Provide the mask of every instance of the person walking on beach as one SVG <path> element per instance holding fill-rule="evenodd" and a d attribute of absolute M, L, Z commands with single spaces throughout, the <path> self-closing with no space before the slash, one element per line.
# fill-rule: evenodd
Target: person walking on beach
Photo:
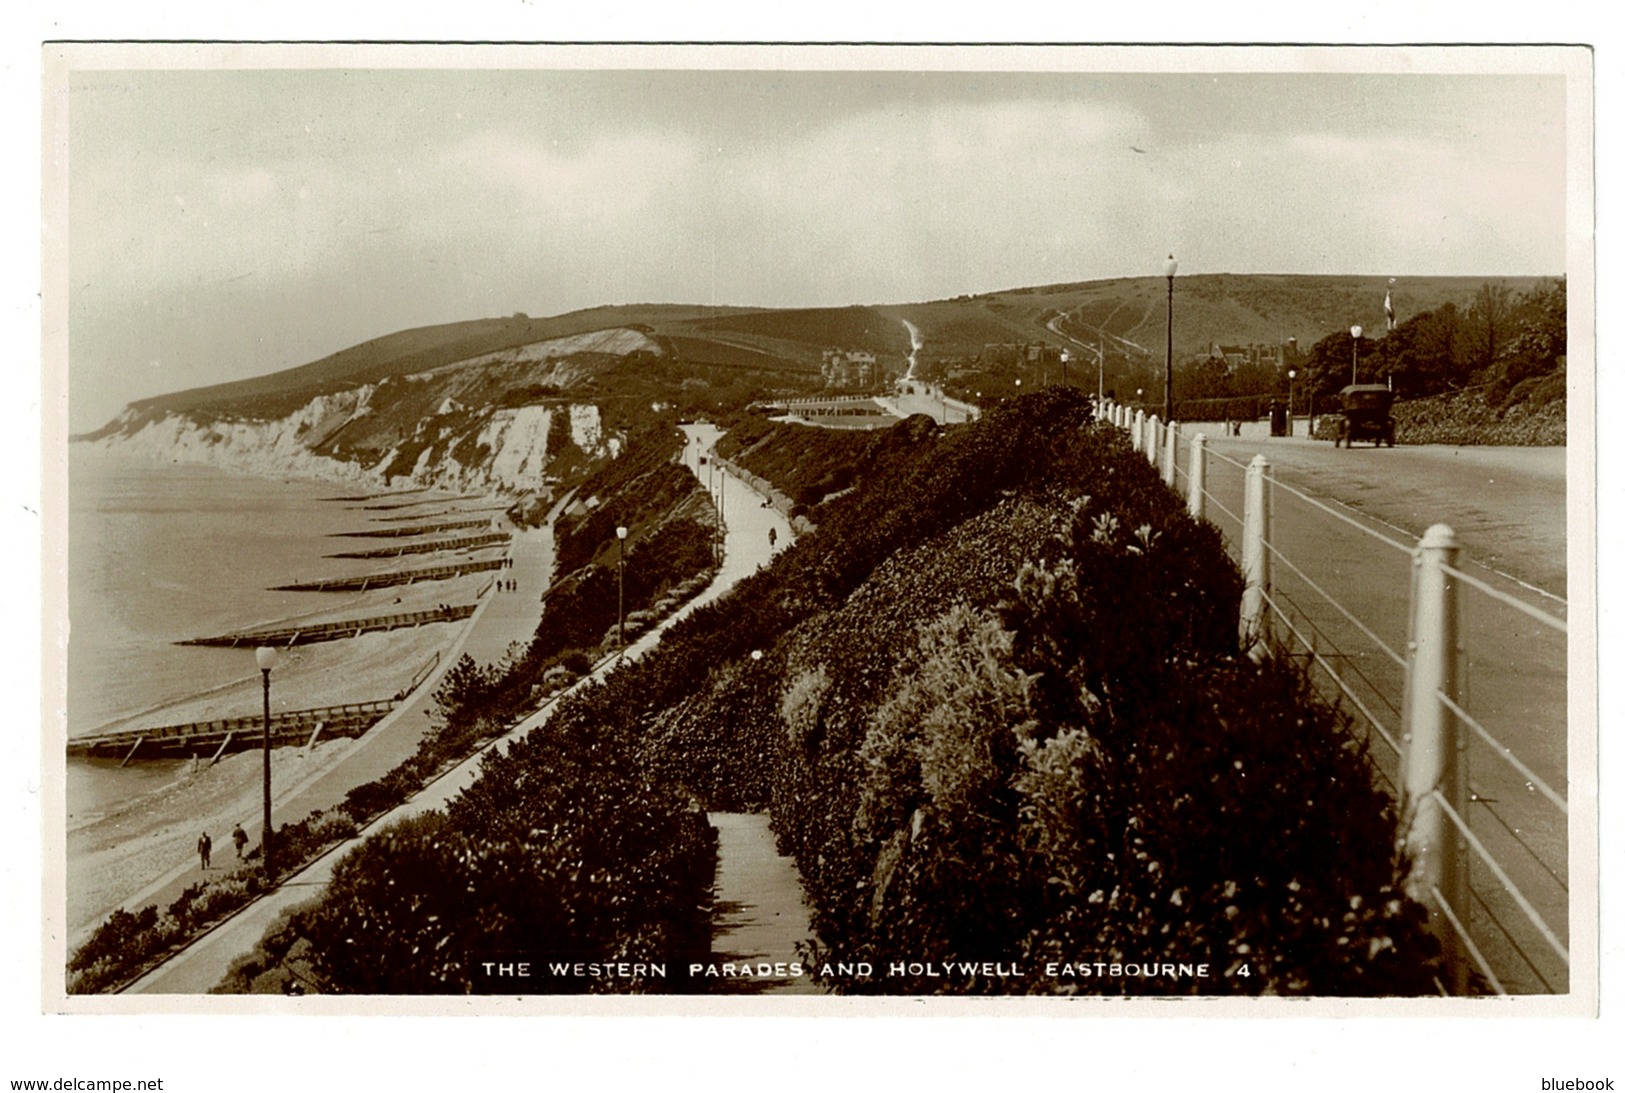
<path fill-rule="evenodd" d="M 207 871 L 210 867 L 210 854 L 212 847 L 212 842 L 206 831 L 201 834 L 197 844 L 197 850 L 199 854 L 202 869 Z"/>
<path fill-rule="evenodd" d="M 231 835 L 235 847 L 237 860 L 242 860 L 244 851 L 248 838 L 240 823 L 235 825 Z"/>

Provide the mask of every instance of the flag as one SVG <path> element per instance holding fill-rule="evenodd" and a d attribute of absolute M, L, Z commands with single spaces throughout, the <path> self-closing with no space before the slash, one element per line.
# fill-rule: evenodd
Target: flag
<path fill-rule="evenodd" d="M 1384 310 L 1386 318 L 1387 329 L 1390 333 L 1393 330 L 1395 317 L 1391 296 L 1392 279 L 1390 278 L 1389 287 L 1385 294 Z"/>

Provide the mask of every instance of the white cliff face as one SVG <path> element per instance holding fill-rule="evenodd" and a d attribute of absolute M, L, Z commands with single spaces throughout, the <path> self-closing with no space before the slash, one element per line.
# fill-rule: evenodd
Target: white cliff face
<path fill-rule="evenodd" d="M 488 445 L 493 451 L 488 473 L 495 483 L 506 488 L 518 490 L 537 490 L 543 488 L 547 459 L 547 440 L 552 413 L 546 406 L 528 406 L 513 410 L 503 410 L 494 414 L 479 438 L 480 443 Z"/>
<path fill-rule="evenodd" d="M 569 407 L 571 435 L 572 440 L 582 451 L 591 453 L 598 449 L 602 441 L 602 423 L 599 408 L 596 404 L 574 404 Z"/>
<path fill-rule="evenodd" d="M 381 477 L 360 465 L 319 455 L 306 446 L 313 434 L 329 432 L 333 426 L 366 411 L 369 388 L 317 397 L 293 414 L 274 421 L 217 421 L 203 426 L 182 416 L 170 415 L 149 424 L 130 437 L 111 435 L 95 443 L 98 448 L 161 461 L 208 464 L 241 473 L 273 477 L 291 476 L 343 482 L 382 482 Z"/>
<path fill-rule="evenodd" d="M 273 421 L 220 421 L 202 425 L 183 416 L 169 415 L 126 437 L 115 433 L 95 443 L 102 449 L 163 462 L 204 463 L 236 472 L 271 477 L 295 477 L 396 486 L 435 486 L 458 491 L 532 492 L 547 488 L 548 437 L 553 428 L 568 427 L 571 441 L 590 457 L 620 454 L 619 438 L 604 438 L 599 408 L 591 403 L 556 407 L 535 405 L 495 410 L 482 418 L 473 441 L 481 456 L 465 464 L 452 454 L 460 445 L 466 458 L 468 433 L 448 432 L 445 427 L 429 427 L 434 439 L 418 453 L 409 475 L 385 476 L 401 449 L 398 445 L 369 466 L 322 455 L 310 450 L 357 418 L 370 413 L 371 386 L 317 398 L 286 417 Z"/>

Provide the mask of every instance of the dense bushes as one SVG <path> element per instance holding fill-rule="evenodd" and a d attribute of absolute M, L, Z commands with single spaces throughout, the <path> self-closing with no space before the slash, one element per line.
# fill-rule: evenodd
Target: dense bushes
<path fill-rule="evenodd" d="M 1047 961 L 1200 962 L 1232 977 L 1221 981 L 1118 979 L 1086 983 L 1090 992 L 1413 993 L 1429 990 L 1432 954 L 1421 909 L 1400 895 L 1394 815 L 1336 716 L 1314 697 L 1291 665 L 1235 656 L 1234 622 L 1239 583 L 1210 527 L 1189 521 L 1131 460 L 1099 449 L 1093 497 L 1075 500 L 1070 528 L 1022 572 L 998 613 L 956 606 L 920 627 L 914 653 L 877 686 L 856 681 L 845 649 L 875 647 L 858 612 L 839 627 L 809 627 L 795 646 L 782 696 L 783 739 L 771 807 L 817 905 L 822 958 L 843 961 L 1012 961 L 1030 971 L 1023 980 L 890 977 L 847 981 L 853 990 L 1067 991 L 1081 985 L 1032 974 Z"/>
<path fill-rule="evenodd" d="M 1566 397 L 1564 373 L 1560 372 L 1524 381 L 1519 396 L 1498 410 L 1485 390 L 1397 403 L 1394 409 L 1397 443 L 1418 444 L 1551 446 L 1566 444 Z"/>
<path fill-rule="evenodd" d="M 885 977 L 841 981 L 850 990 L 1407 994 L 1427 991 L 1435 953 L 1420 908 L 1400 894 L 1395 818 L 1360 749 L 1291 663 L 1237 657 L 1234 624 L 1240 582 L 1212 527 L 1194 522 L 1120 439 L 1084 423 L 1077 396 L 1045 394 L 996 412 L 989 421 L 898 458 L 859 492 L 834 504 L 819 532 L 644 664 L 642 676 L 612 697 L 631 706 L 622 721 L 643 725 L 650 765 L 724 807 L 747 807 L 766 797 L 782 844 L 794 854 L 814 906 L 820 958 L 843 961 L 1011 961 L 1028 970 L 1024 980 Z M 1208 962 L 1213 979 L 1059 980 L 1036 974 L 1049 961 Z"/>
<path fill-rule="evenodd" d="M 1277 400 L 1269 395 L 1252 395 L 1227 398 L 1201 399 L 1188 399 L 1174 403 L 1174 419 L 1182 422 L 1243 421 L 1253 421 L 1267 416 L 1271 402 Z M 1286 399 L 1281 398 L 1280 402 L 1285 405 Z"/>
<path fill-rule="evenodd" d="M 832 430 L 792 423 L 780 423 L 757 419 L 741 423 L 722 437 L 717 448 L 719 454 L 767 481 L 797 504 L 811 507 L 859 482 L 875 467 L 889 465 L 892 451 L 912 444 L 935 427 L 923 416 L 903 427 L 871 431 Z"/>

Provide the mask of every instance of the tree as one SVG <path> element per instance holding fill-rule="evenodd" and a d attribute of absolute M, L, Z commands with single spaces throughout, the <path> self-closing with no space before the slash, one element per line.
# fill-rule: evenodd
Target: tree
<path fill-rule="evenodd" d="M 1507 403 L 1513 391 L 1523 381 L 1547 375 L 1557 370 L 1566 355 L 1566 281 L 1558 279 L 1550 285 L 1521 295 L 1508 324 L 1509 331 L 1500 358 L 1491 369 L 1490 400 L 1497 403 Z"/>
<path fill-rule="evenodd" d="M 1431 394 L 1445 389 L 1450 385 L 1454 367 L 1457 337 L 1460 320 L 1455 304 L 1446 304 L 1437 310 L 1418 314 L 1406 320 L 1379 342 L 1373 354 L 1373 378 L 1392 378 L 1396 390 L 1408 395 Z"/>
<path fill-rule="evenodd" d="M 1469 307 L 1461 338 L 1457 340 L 1458 362 L 1468 377 L 1478 378 L 1494 364 L 1508 337 L 1514 308 L 1512 293 L 1503 282 L 1485 282 L 1479 289 Z"/>
<path fill-rule="evenodd" d="M 1318 396 L 1334 395 L 1350 382 L 1355 346 L 1349 330 L 1337 330 L 1321 339 L 1312 346 L 1307 356 L 1304 369 L 1308 389 Z M 1361 359 L 1365 358 L 1373 347 L 1371 340 L 1362 338 L 1359 347 Z M 1359 378 L 1363 381 L 1369 378 L 1369 373 L 1362 367 Z"/>

